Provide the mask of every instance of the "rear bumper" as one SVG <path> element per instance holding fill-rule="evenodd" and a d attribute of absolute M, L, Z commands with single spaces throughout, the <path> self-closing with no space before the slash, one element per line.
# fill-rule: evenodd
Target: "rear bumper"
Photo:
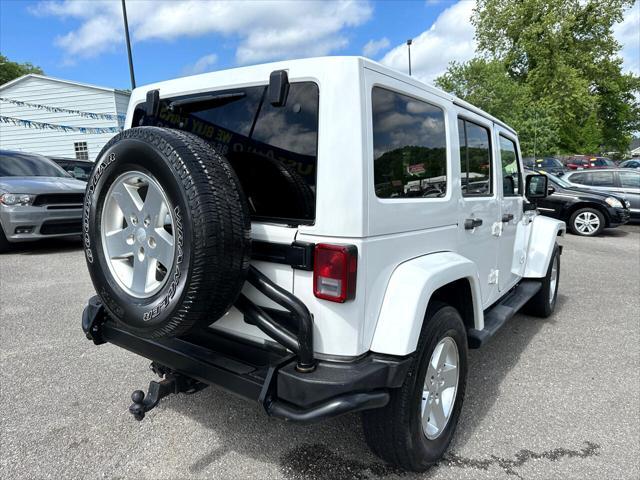
<path fill-rule="evenodd" d="M 195 332 L 184 337 L 159 340 L 144 339 L 125 331 L 108 320 L 95 296 L 84 310 L 82 324 L 85 334 L 96 343 L 112 343 L 151 360 L 172 371 L 206 384 L 218 386 L 230 392 L 260 403 L 269 415 L 296 422 L 308 423 L 350 412 L 382 407 L 389 402 L 389 389 L 401 386 L 409 367 L 411 357 L 391 357 L 370 353 L 351 362 L 337 362 L 318 360 L 312 372 L 301 372 L 296 367 L 296 357 L 285 350 L 270 349 L 207 329 Z"/>
<path fill-rule="evenodd" d="M 18 206 L 14 207 L 0 206 L 0 223 L 8 242 L 18 242 L 36 240 L 44 238 L 77 235 L 81 234 L 82 208 L 57 209 L 48 209 L 44 206 Z"/>

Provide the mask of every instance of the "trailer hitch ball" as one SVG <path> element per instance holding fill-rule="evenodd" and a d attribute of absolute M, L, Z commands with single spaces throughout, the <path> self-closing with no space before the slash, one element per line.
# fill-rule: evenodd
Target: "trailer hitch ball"
<path fill-rule="evenodd" d="M 130 413 L 133 415 L 136 420 L 140 421 L 144 419 L 145 415 L 145 410 L 144 400 L 145 394 L 142 390 L 137 390 L 132 393 L 131 398 L 133 404 L 129 408 Z"/>

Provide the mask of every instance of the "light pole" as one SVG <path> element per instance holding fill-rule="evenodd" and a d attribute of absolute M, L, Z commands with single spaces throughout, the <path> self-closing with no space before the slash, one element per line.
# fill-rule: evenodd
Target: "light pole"
<path fill-rule="evenodd" d="M 411 77 L 412 72 L 411 71 L 411 49 L 412 39 L 408 39 L 406 42 L 406 43 L 408 47 L 408 60 L 409 74 Z"/>
<path fill-rule="evenodd" d="M 136 86 L 134 72 L 131 47 L 128 24 L 125 0 L 122 0 L 122 7 L 124 23 L 125 35 L 127 50 L 132 89 L 135 89 Z"/>

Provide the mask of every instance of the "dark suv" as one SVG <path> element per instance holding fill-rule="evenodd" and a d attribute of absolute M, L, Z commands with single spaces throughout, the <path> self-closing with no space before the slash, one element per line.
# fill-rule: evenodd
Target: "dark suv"
<path fill-rule="evenodd" d="M 537 207 L 541 214 L 565 221 L 573 234 L 584 236 L 595 236 L 601 233 L 604 228 L 613 228 L 628 222 L 630 218 L 629 202 L 624 198 L 583 188 L 576 187 L 565 180 L 554 175 L 548 174 L 548 196 L 537 201 Z"/>
<path fill-rule="evenodd" d="M 543 170 L 546 172 L 551 173 L 556 175 L 560 175 L 566 171 L 566 169 L 562 162 L 555 158 L 551 157 L 537 158 L 530 157 L 523 160 L 526 168 L 529 168 L 533 170 Z"/>

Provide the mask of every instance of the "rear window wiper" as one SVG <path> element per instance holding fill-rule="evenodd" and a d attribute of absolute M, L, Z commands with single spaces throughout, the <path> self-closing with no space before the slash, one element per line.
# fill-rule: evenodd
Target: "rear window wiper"
<path fill-rule="evenodd" d="M 243 98 L 246 97 L 246 93 L 242 92 L 238 92 L 234 93 L 214 94 L 207 94 L 195 96 L 174 100 L 169 102 L 168 107 L 171 111 L 179 110 L 184 113 L 190 113 L 223 106 Z"/>

